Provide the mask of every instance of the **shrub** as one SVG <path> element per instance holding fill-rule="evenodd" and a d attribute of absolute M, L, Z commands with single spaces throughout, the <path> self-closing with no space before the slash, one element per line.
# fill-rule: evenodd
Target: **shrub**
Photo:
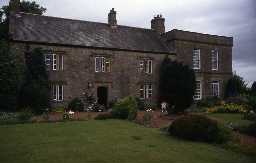
<path fill-rule="evenodd" d="M 222 104 L 222 100 L 220 98 L 216 97 L 208 97 L 204 99 L 197 102 L 197 106 L 200 107 L 210 107 L 217 106 Z"/>
<path fill-rule="evenodd" d="M 256 112 L 256 96 L 249 96 L 247 97 L 248 101 L 247 104 L 251 110 L 254 110 L 252 111 Z"/>
<path fill-rule="evenodd" d="M 248 126 L 243 126 L 238 129 L 241 133 L 242 133 L 256 137 L 256 122 L 253 123 Z"/>
<path fill-rule="evenodd" d="M 248 103 L 248 99 L 246 97 L 240 96 L 236 96 L 238 97 L 230 97 L 225 100 L 227 104 L 228 103 L 231 103 L 240 105 L 244 105 L 244 104 Z"/>
<path fill-rule="evenodd" d="M 234 104 L 230 103 L 232 104 L 225 104 L 217 107 L 211 108 L 209 108 L 207 112 L 210 113 L 246 113 L 247 111 L 247 110 L 246 106 L 242 105 Z"/>
<path fill-rule="evenodd" d="M 136 99 L 133 97 L 127 97 L 123 99 L 122 99 L 116 103 L 115 104 L 112 109 L 112 112 L 111 112 L 114 118 L 125 119 L 127 119 L 132 120 L 136 118 L 137 114 L 138 107 Z"/>
<path fill-rule="evenodd" d="M 169 106 L 167 110 L 169 114 L 171 113 L 184 112 L 184 110 L 188 108 L 193 103 L 193 99 L 195 88 L 195 76 L 194 71 L 187 66 L 172 60 L 167 57 L 166 57 L 161 65 L 159 76 L 160 74 L 159 87 L 159 100 L 160 102 L 164 101 L 168 103 L 170 107 Z"/>
<path fill-rule="evenodd" d="M 243 118 L 247 120 L 254 121 L 256 121 L 256 113 L 253 111 L 249 111 L 245 113 Z"/>
<path fill-rule="evenodd" d="M 227 82 L 225 86 L 225 95 L 226 99 L 228 97 L 234 97 L 247 93 L 247 87 L 246 83 L 243 78 L 237 75 L 233 75 L 232 78 L 230 78 Z"/>
<path fill-rule="evenodd" d="M 176 136 L 180 138 L 186 139 L 194 141 L 212 142 L 217 143 L 223 143 L 227 141 L 229 137 L 229 131 L 226 130 L 217 123 L 217 121 L 208 118 L 208 117 L 201 115 L 186 115 L 175 120 L 170 126 L 168 130 L 171 135 Z"/>
<path fill-rule="evenodd" d="M 19 121 L 24 122 L 25 122 L 31 119 L 33 115 L 33 114 L 30 108 L 26 108 L 24 109 L 20 112 L 19 112 L 17 117 Z"/>
<path fill-rule="evenodd" d="M 100 114 L 95 117 L 94 119 L 97 120 L 102 120 L 111 119 L 112 118 L 112 114 L 110 113 L 103 113 L 105 114 Z"/>
<path fill-rule="evenodd" d="M 84 105 L 81 99 L 77 98 L 74 98 L 73 101 L 72 99 L 68 105 L 68 109 L 71 109 L 73 111 L 83 111 L 84 107 Z"/>
<path fill-rule="evenodd" d="M 63 107 L 57 107 L 51 110 L 54 112 L 59 113 L 63 113 L 65 110 L 65 108 Z"/>
<path fill-rule="evenodd" d="M 0 124 L 13 124 L 18 123 L 17 116 L 19 115 L 16 113 L 2 112 L 0 112 Z"/>
<path fill-rule="evenodd" d="M 37 48 L 32 51 L 27 53 L 26 52 L 25 59 L 26 63 L 25 76 L 24 81 L 19 94 L 19 102 L 20 108 L 29 107 L 34 110 L 32 111 L 37 114 L 41 114 L 44 112 L 45 108 L 49 108 L 50 102 L 50 90 L 48 77 L 48 73 L 46 69 L 44 58 L 44 52 L 41 48 Z"/>

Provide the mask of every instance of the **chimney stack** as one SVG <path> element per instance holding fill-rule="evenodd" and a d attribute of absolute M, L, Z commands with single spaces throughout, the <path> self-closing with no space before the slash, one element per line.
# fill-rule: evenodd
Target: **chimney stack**
<path fill-rule="evenodd" d="M 161 35 L 161 34 L 165 33 L 165 19 L 161 16 L 163 15 L 158 15 L 154 17 L 151 21 L 151 29 L 156 31 L 157 33 Z"/>
<path fill-rule="evenodd" d="M 9 4 L 9 8 L 11 9 L 9 9 L 10 13 L 16 13 L 20 12 L 20 0 L 10 0 Z"/>
<path fill-rule="evenodd" d="M 108 16 L 108 24 L 112 27 L 117 27 L 116 12 L 114 9 L 115 8 L 112 8 L 109 13 Z"/>

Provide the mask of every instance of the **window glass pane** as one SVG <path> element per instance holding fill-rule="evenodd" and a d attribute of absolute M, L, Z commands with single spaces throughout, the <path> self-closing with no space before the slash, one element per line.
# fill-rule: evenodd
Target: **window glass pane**
<path fill-rule="evenodd" d="M 57 66 L 58 64 L 58 70 L 63 70 L 63 55 L 57 55 L 58 60 L 57 64 L 58 62 Z"/>
<path fill-rule="evenodd" d="M 57 70 L 57 58 L 56 54 L 53 54 L 53 70 Z"/>
<path fill-rule="evenodd" d="M 144 99 L 145 95 L 144 97 L 144 85 L 141 85 L 140 88 L 140 98 L 143 99 Z"/>
<path fill-rule="evenodd" d="M 106 72 L 110 72 L 111 70 L 111 62 L 109 58 L 106 58 L 105 60 Z"/>
<path fill-rule="evenodd" d="M 58 87 L 59 92 L 58 97 L 58 101 L 62 101 L 63 99 L 63 87 L 64 86 L 60 85 Z"/>
<path fill-rule="evenodd" d="M 148 60 L 148 73 L 152 73 L 152 60 Z"/>
<path fill-rule="evenodd" d="M 196 81 L 196 87 L 195 92 L 194 99 L 197 100 L 201 99 L 201 89 L 202 91 L 201 86 L 201 81 Z"/>
<path fill-rule="evenodd" d="M 51 60 L 52 54 L 46 54 L 45 57 L 45 64 L 46 66 L 50 66 L 51 64 Z"/>
<path fill-rule="evenodd" d="M 52 92 L 53 100 L 57 101 L 57 86 L 56 85 L 52 85 Z"/>
<path fill-rule="evenodd" d="M 101 58 L 100 57 L 96 57 L 95 60 L 95 72 L 101 72 L 101 67 L 102 63 L 101 62 Z"/>
<path fill-rule="evenodd" d="M 200 69 L 200 49 L 197 49 L 193 50 L 192 61 L 193 66 L 192 64 L 193 68 L 194 69 Z"/>
<path fill-rule="evenodd" d="M 105 58 L 103 57 L 101 57 L 102 69 L 101 67 L 102 72 L 105 72 Z"/>
<path fill-rule="evenodd" d="M 144 62 L 145 61 L 141 60 L 139 66 L 139 72 L 143 72 L 144 66 Z"/>
<path fill-rule="evenodd" d="M 211 59 L 212 65 L 212 70 L 217 70 L 218 68 L 218 50 L 212 50 L 211 57 L 212 61 Z"/>
<path fill-rule="evenodd" d="M 213 81 L 215 82 L 212 82 L 211 86 L 212 84 L 211 88 L 212 86 L 212 96 L 217 96 L 218 98 L 219 94 L 219 82 L 218 81 Z"/>

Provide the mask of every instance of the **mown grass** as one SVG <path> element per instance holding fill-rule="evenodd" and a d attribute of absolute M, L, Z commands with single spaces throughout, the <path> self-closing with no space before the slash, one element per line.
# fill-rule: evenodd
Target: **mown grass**
<path fill-rule="evenodd" d="M 243 119 L 243 114 L 235 113 L 209 113 L 206 115 L 212 118 L 217 119 L 220 123 L 224 124 L 228 124 L 232 123 L 233 126 L 246 126 L 252 123 L 253 122 L 245 119 Z"/>
<path fill-rule="evenodd" d="M 256 161 L 242 154 L 233 152 L 214 145 L 203 143 L 197 143 L 175 139 L 169 136 L 157 129 L 146 128 L 127 121 L 112 120 L 100 121 L 93 121 L 75 122 L 47 123 L 12 125 L 0 126 L 0 162 L 7 163 L 83 163 L 87 162 L 100 163 L 163 163 L 167 162 L 180 163 L 252 163 Z"/>

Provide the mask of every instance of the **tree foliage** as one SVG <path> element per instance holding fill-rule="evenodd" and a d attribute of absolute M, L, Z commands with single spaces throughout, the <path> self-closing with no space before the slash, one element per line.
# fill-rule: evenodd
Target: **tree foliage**
<path fill-rule="evenodd" d="M 19 100 L 20 108 L 23 108 L 28 107 L 32 108 L 35 113 L 42 113 L 45 109 L 49 107 L 50 92 L 49 88 L 48 75 L 45 65 L 44 60 L 44 54 L 42 50 L 43 49 L 37 48 L 31 52 L 27 53 L 25 59 L 26 57 L 26 60 L 25 81 L 20 92 Z"/>
<path fill-rule="evenodd" d="M 232 78 L 230 78 L 226 84 L 225 91 L 225 96 L 226 98 L 231 97 L 236 97 L 240 95 L 245 94 L 247 91 L 247 85 L 242 77 L 239 76 L 235 74 L 235 75 L 232 76 Z"/>
<path fill-rule="evenodd" d="M 20 85 L 19 84 L 21 80 L 22 76 L 22 69 L 16 58 L 13 53 L 10 52 L 9 49 L 7 42 L 3 41 L 0 41 L 0 101 L 1 99 L 0 106 L 0 110 L 10 111 L 14 111 L 16 109 L 17 105 L 17 96 L 19 89 Z"/>
<path fill-rule="evenodd" d="M 256 96 L 256 81 L 254 81 L 251 87 L 251 91 L 250 89 L 252 95 L 255 96 Z"/>
<path fill-rule="evenodd" d="M 182 64 L 175 61 L 171 61 L 167 56 L 162 63 L 160 70 L 159 93 L 159 100 L 167 102 L 169 105 L 168 113 L 175 112 L 182 112 L 191 105 L 193 101 L 193 97 L 195 89 L 195 75 L 193 70 L 192 70 L 187 66 Z"/>
<path fill-rule="evenodd" d="M 8 38 L 8 25 L 9 19 L 8 21 L 10 10 L 10 6 L 8 5 L 4 6 L 3 5 L 1 9 L 0 10 L 0 38 L 3 39 L 7 40 Z M 43 7 L 38 4 L 34 1 L 21 1 L 20 4 L 20 12 L 31 13 L 35 14 L 42 15 L 46 12 L 46 8 Z"/>

